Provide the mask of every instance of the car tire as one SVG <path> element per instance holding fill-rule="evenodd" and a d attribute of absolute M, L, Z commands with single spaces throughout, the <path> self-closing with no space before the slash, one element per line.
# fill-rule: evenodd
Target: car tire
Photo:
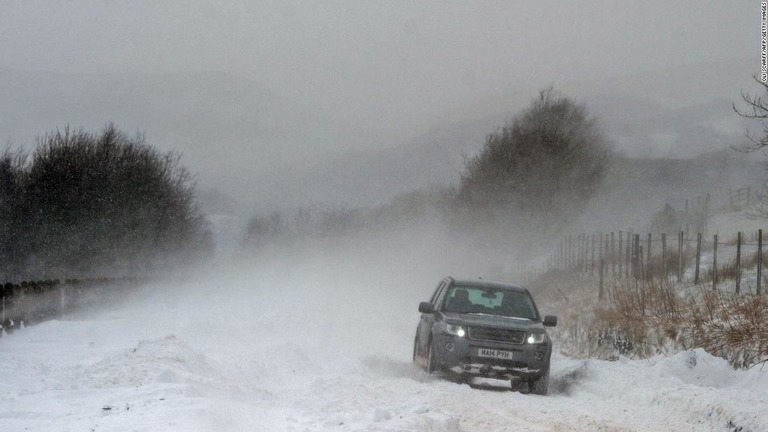
<path fill-rule="evenodd" d="M 426 361 L 425 370 L 428 374 L 431 374 L 437 370 L 438 368 L 434 354 L 434 348 L 431 339 L 428 344 Z"/>
<path fill-rule="evenodd" d="M 529 381 L 530 394 L 542 395 L 546 395 L 548 391 L 549 369 L 545 372 L 536 379 Z"/>

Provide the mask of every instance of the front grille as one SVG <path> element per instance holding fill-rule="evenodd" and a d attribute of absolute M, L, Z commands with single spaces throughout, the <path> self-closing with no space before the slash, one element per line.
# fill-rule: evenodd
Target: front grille
<path fill-rule="evenodd" d="M 500 342 L 514 344 L 523 344 L 524 342 L 526 333 L 524 331 L 479 327 L 469 327 L 469 338 L 473 340 Z"/>

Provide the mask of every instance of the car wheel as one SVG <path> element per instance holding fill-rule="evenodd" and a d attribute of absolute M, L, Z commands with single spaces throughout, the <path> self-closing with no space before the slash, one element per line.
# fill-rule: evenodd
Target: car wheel
<path fill-rule="evenodd" d="M 538 378 L 534 380 L 529 381 L 530 393 L 540 395 L 546 395 L 548 391 L 549 369 Z"/>
<path fill-rule="evenodd" d="M 427 358 L 425 370 L 428 374 L 432 374 L 437 368 L 436 359 L 435 361 L 433 345 L 431 339 L 428 346 Z"/>

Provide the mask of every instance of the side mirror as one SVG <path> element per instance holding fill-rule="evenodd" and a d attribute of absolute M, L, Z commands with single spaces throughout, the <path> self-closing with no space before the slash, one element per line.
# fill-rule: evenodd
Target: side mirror
<path fill-rule="evenodd" d="M 435 309 L 433 304 L 429 302 L 421 302 L 418 309 L 420 313 L 430 314 L 435 312 Z"/>
<path fill-rule="evenodd" d="M 555 327 L 557 324 L 557 317 L 552 315 L 548 315 L 546 316 L 545 316 L 543 321 L 543 325 L 547 327 Z"/>

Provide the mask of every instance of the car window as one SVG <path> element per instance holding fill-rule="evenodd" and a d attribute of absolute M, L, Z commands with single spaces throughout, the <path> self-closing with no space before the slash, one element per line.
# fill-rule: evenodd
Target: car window
<path fill-rule="evenodd" d="M 536 320 L 537 316 L 532 300 L 527 292 L 496 288 L 461 286 L 456 285 L 451 287 L 446 297 L 443 310 L 447 312 L 470 313 L 478 313 Z"/>
<path fill-rule="evenodd" d="M 497 314 L 505 316 L 530 319 L 533 320 L 538 319 L 538 314 L 531 298 L 529 294 L 525 292 L 513 291 L 505 291 L 500 304 L 496 308 Z"/>
<path fill-rule="evenodd" d="M 430 300 L 430 303 L 435 304 L 436 301 L 440 293 L 445 286 L 445 281 L 441 281 L 438 285 L 433 294 Z"/>
<path fill-rule="evenodd" d="M 487 308 L 494 308 L 500 306 L 501 302 L 504 297 L 504 293 L 500 291 L 469 290 L 469 298 L 472 303 L 476 305 L 482 305 Z"/>
<path fill-rule="evenodd" d="M 438 294 L 434 300 L 433 304 L 438 305 L 444 303 L 444 299 L 451 285 L 452 284 L 448 281 L 444 281 L 442 286 Z"/>

